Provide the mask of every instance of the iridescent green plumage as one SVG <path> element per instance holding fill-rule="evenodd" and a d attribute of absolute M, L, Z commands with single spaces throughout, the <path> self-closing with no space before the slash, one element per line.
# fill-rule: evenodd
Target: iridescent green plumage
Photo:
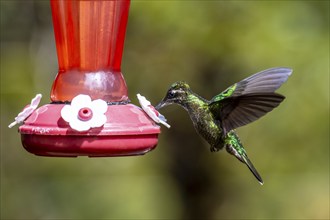
<path fill-rule="evenodd" d="M 285 97 L 274 92 L 288 79 L 293 70 L 286 68 L 273 68 L 255 74 L 231 86 L 221 93 L 217 95 L 210 100 L 206 100 L 193 92 L 187 83 L 181 81 L 172 84 L 165 97 L 156 107 L 158 109 L 170 104 L 177 104 L 183 107 L 188 113 L 197 132 L 210 144 L 212 153 L 225 147 L 228 152 L 233 155 L 242 162 L 246 164 L 251 171 L 261 184 L 263 183 L 262 179 L 247 156 L 246 152 L 241 143 L 234 129 L 252 122 L 263 116 L 281 103 Z"/>

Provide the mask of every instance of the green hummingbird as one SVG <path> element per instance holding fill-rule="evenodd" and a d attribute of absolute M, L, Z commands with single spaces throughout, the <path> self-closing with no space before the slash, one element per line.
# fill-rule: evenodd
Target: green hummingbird
<path fill-rule="evenodd" d="M 225 147 L 226 151 L 234 156 L 240 161 L 246 164 L 247 166 L 260 183 L 263 184 L 263 180 L 249 159 L 245 150 L 239 138 L 234 129 L 250 123 L 258 119 L 278 106 L 285 98 L 284 96 L 274 92 L 288 79 L 292 72 L 289 68 L 280 67 L 265 70 L 257 73 L 229 87 L 219 94 L 215 96 L 210 100 L 205 99 L 193 92 L 190 87 L 186 82 L 181 81 L 173 83 L 167 92 L 164 98 L 156 107 L 157 110 L 171 104 L 177 104 L 184 108 L 188 113 L 196 130 L 210 145 L 211 152 L 215 152 L 220 150 Z"/>

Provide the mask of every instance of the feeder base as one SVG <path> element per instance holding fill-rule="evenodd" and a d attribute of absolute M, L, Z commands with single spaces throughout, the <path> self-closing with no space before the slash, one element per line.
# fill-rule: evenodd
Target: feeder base
<path fill-rule="evenodd" d="M 83 137 L 73 136 L 63 136 L 41 135 L 21 134 L 23 147 L 29 152 L 39 156 L 62 157 L 75 157 L 79 156 L 100 157 L 130 156 L 138 155 L 142 155 L 152 150 L 156 147 L 158 140 L 158 135 L 154 134 L 149 135 L 131 136 L 90 136 Z"/>
<path fill-rule="evenodd" d="M 83 132 L 76 131 L 70 128 L 69 124 L 62 119 L 60 113 L 65 104 L 47 104 L 37 109 L 24 123 L 19 129 L 23 146 L 29 152 L 39 156 L 66 157 L 88 156 L 91 157 L 104 157 L 127 156 L 142 155 L 154 149 L 158 142 L 158 135 L 160 132 L 160 127 L 153 122 L 144 112 L 141 108 L 131 104 L 123 105 L 109 105 L 106 113 L 107 121 L 103 127 L 99 128 L 93 128 L 87 131 Z"/>

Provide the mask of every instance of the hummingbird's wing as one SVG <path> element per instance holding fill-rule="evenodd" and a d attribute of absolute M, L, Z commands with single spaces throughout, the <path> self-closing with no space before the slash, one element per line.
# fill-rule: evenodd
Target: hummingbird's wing
<path fill-rule="evenodd" d="M 279 105 L 283 101 L 285 97 L 279 94 L 274 93 L 288 78 L 291 74 L 293 70 L 286 68 L 272 68 L 255 74 L 229 87 L 223 92 L 216 96 L 210 101 L 209 106 L 211 111 L 218 120 L 220 120 L 225 133 L 238 127 L 245 125 L 254 121 L 266 114 Z"/>
<path fill-rule="evenodd" d="M 246 94 L 255 93 L 272 93 L 276 91 L 283 83 L 287 81 L 288 77 L 292 74 L 292 69 L 281 67 L 273 68 L 262 71 L 255 74 L 231 86 L 221 93 L 217 95 L 211 99 L 211 103 L 214 102 L 220 101 L 225 98 L 233 96 L 238 96 Z"/>
<path fill-rule="evenodd" d="M 256 93 L 254 94 L 249 94 L 236 97 L 232 97 L 226 98 L 219 102 L 210 104 L 210 111 L 214 114 L 216 119 L 220 121 L 223 129 L 225 134 L 226 133 L 234 129 L 250 123 L 258 119 L 278 106 L 286 97 L 276 93 Z"/>

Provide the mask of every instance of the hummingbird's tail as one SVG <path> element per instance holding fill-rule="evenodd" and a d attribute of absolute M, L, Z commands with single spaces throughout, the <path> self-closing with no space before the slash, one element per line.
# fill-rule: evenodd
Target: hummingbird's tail
<path fill-rule="evenodd" d="M 233 155 L 242 162 L 246 164 L 249 169 L 253 174 L 262 186 L 264 183 L 260 175 L 255 168 L 252 163 L 249 159 L 247 155 L 245 150 L 240 142 L 240 141 L 237 135 L 234 131 L 230 131 L 232 132 L 228 132 L 226 135 L 225 143 L 227 152 Z"/>

